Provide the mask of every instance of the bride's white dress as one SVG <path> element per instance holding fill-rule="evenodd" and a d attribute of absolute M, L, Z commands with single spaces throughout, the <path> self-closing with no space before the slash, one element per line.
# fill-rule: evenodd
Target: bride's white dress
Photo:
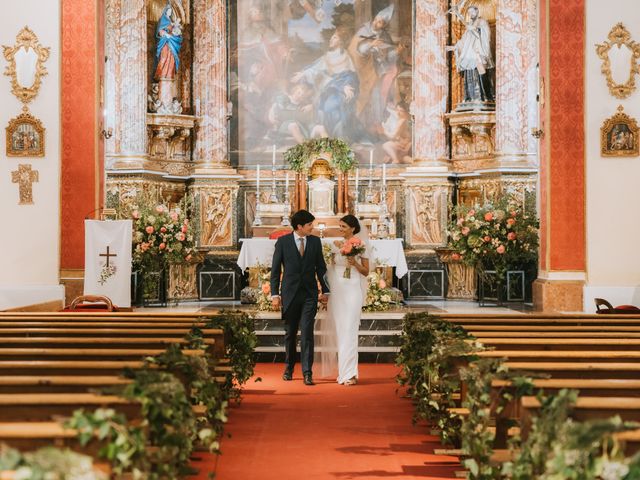
<path fill-rule="evenodd" d="M 350 278 L 345 278 L 344 273 L 348 264 L 345 257 L 339 253 L 339 248 L 332 244 L 332 250 L 335 259 L 334 264 L 327 266 L 327 275 L 330 291 L 326 314 L 320 315 L 316 327 L 318 335 L 316 344 L 321 367 L 321 377 L 335 377 L 337 365 L 337 381 L 341 384 L 354 377 L 358 377 L 358 334 L 361 316 L 361 311 L 366 291 L 366 277 L 360 274 L 356 268 L 352 266 Z M 367 259 L 367 251 L 361 256 Z"/>

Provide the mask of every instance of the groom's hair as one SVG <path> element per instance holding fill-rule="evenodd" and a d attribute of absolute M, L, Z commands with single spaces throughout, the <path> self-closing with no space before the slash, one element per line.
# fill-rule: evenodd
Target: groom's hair
<path fill-rule="evenodd" d="M 341 218 L 340 220 L 348 225 L 349 227 L 354 228 L 354 232 L 352 233 L 356 234 L 359 233 L 361 229 L 359 221 L 354 215 L 348 214 Z"/>
<path fill-rule="evenodd" d="M 299 210 L 292 215 L 291 220 L 291 225 L 294 231 L 297 230 L 297 225 L 304 225 L 308 223 L 312 222 L 316 219 L 311 213 L 306 210 Z"/>

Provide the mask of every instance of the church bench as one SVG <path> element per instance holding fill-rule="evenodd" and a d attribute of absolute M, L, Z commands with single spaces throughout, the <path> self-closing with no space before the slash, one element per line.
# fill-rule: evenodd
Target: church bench
<path fill-rule="evenodd" d="M 486 347 L 492 347 L 498 350 L 504 349 L 511 350 L 530 350 L 534 349 L 539 350 L 587 350 L 591 351 L 606 350 L 640 350 L 640 338 L 572 338 L 502 338 L 490 337 L 477 340 Z"/>
<path fill-rule="evenodd" d="M 569 338 L 573 338 L 577 339 L 582 338 L 607 338 L 636 339 L 640 338 L 640 331 L 628 332 L 630 331 L 604 331 L 600 332 L 586 331 L 581 331 L 578 326 L 574 330 L 561 332 L 557 331 L 538 332 L 526 331 L 493 331 L 487 332 L 481 331 L 477 331 L 473 329 L 466 329 L 470 334 L 481 340 L 485 338 L 541 338 L 546 339 Z"/>
<path fill-rule="evenodd" d="M 184 345 L 188 342 L 182 339 L 164 338 L 136 338 L 80 337 L 0 337 L 0 350 L 10 348 L 34 348 L 47 349 L 60 348 L 75 349 L 79 350 L 84 349 L 101 349 L 105 350 L 114 349 L 146 349 L 154 352 L 147 355 L 156 355 L 165 351 L 168 346 L 173 344 Z M 206 351 L 216 356 L 214 348 L 216 344 L 215 339 L 204 339 L 203 344 Z"/>
<path fill-rule="evenodd" d="M 640 325 L 609 325 L 603 324 L 601 325 L 550 325 L 546 326 L 532 325 L 463 325 L 466 331 L 471 332 L 547 332 L 551 334 L 565 332 L 640 332 Z"/>
<path fill-rule="evenodd" d="M 74 411 L 82 408 L 90 410 L 101 408 L 112 408 L 125 414 L 128 419 L 140 418 L 140 404 L 115 395 L 101 395 L 93 393 L 7 393 L 0 395 L 0 422 L 19 421 L 47 421 L 70 417 Z"/>
<path fill-rule="evenodd" d="M 144 346 L 138 348 L 130 348 L 126 349 L 114 348 L 47 348 L 43 347 L 35 348 L 0 348 L 0 360 L 40 360 L 49 358 L 63 360 L 81 359 L 86 361 L 91 360 L 99 361 L 104 359 L 115 360 L 140 359 L 147 357 L 160 355 L 166 351 L 165 349 L 151 349 Z M 203 356 L 205 353 L 201 350 L 181 350 L 185 355 L 192 356 Z"/>
<path fill-rule="evenodd" d="M 20 375 L 24 376 L 41 375 L 52 376 L 78 375 L 82 376 L 89 375 L 121 375 L 125 369 L 139 370 L 145 367 L 145 363 L 141 360 L 114 361 L 108 360 L 0 360 L 0 376 L 9 376 Z M 216 365 L 212 373 L 215 377 L 231 373 L 232 369 L 229 365 Z M 155 368 L 152 364 L 150 368 Z"/>
<path fill-rule="evenodd" d="M 633 362 L 640 361 L 640 350 L 599 350 L 595 351 L 589 350 L 488 350 L 473 354 L 481 358 L 501 358 L 509 360 L 519 360 L 533 362 L 563 361 L 570 360 L 576 362 L 618 362 L 622 361 L 627 362 Z"/>

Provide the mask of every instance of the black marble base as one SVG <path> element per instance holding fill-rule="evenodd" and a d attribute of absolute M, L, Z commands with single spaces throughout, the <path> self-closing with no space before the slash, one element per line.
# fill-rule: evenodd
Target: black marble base
<path fill-rule="evenodd" d="M 236 300 L 240 298 L 240 294 L 242 281 L 242 274 L 236 263 L 236 257 L 231 255 L 223 256 L 208 256 L 202 265 L 197 269 L 198 292 L 200 300 L 210 300 L 214 301 L 227 300 Z"/>
<path fill-rule="evenodd" d="M 360 352 L 358 358 L 359 363 L 395 363 L 397 355 L 396 353 L 388 352 Z M 266 363 L 282 363 L 284 368 L 284 362 L 285 356 L 284 352 L 257 352 L 253 355 L 257 362 Z M 300 377 L 300 365 L 298 361 L 296 366 L 297 368 L 294 372 L 294 377 L 297 373 Z"/>
<path fill-rule="evenodd" d="M 445 266 L 443 265 L 435 254 L 421 255 L 409 252 L 407 252 L 407 260 L 409 272 L 404 283 L 405 287 L 402 292 L 407 300 L 421 300 L 444 299 L 446 294 L 447 282 Z"/>

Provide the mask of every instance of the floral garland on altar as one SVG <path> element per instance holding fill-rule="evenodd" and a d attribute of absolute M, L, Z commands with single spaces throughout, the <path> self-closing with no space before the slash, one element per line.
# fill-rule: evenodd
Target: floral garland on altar
<path fill-rule="evenodd" d="M 322 154 L 329 153 L 331 154 L 329 161 L 332 166 L 343 172 L 353 169 L 357 164 L 354 153 L 347 143 L 340 139 L 326 138 L 320 138 L 312 139 L 292 147 L 284 152 L 284 159 L 289 165 L 291 169 L 297 172 L 302 172 L 309 168 L 309 163 Z"/>

